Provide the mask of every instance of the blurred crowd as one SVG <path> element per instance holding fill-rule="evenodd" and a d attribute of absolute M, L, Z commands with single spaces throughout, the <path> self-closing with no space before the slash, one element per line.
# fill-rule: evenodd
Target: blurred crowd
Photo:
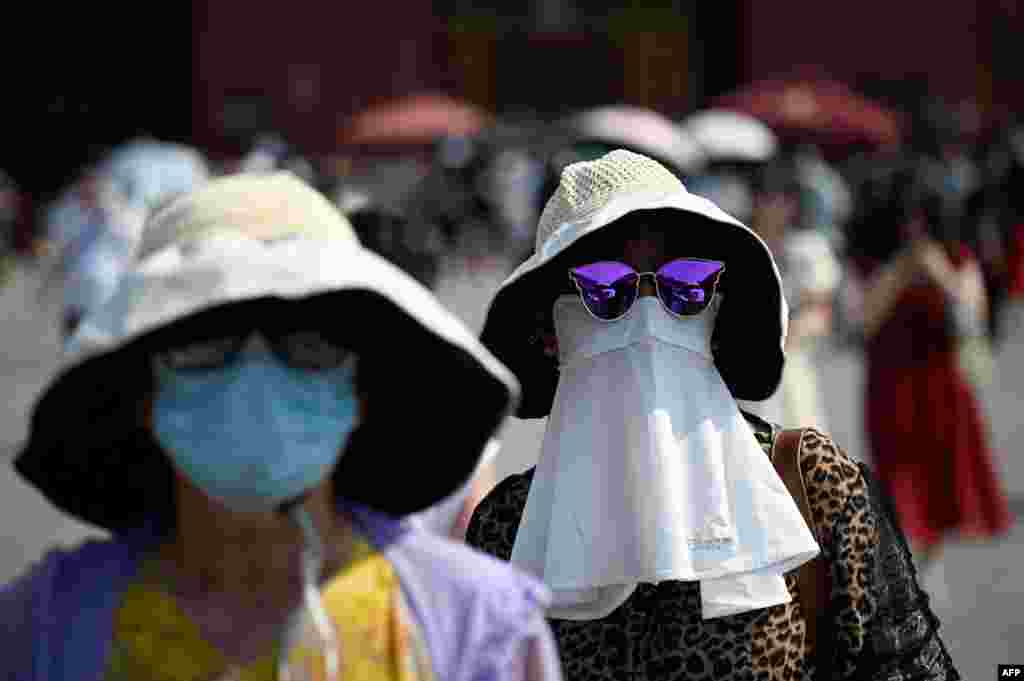
<path fill-rule="evenodd" d="M 990 539 L 1006 534 L 1013 522 L 995 467 L 977 394 L 992 377 L 992 355 L 1024 318 L 1024 122 L 1013 120 L 982 127 L 969 110 L 931 101 L 903 112 L 827 83 L 754 83 L 678 120 L 635 106 L 600 106 L 553 121 L 494 117 L 448 97 L 420 95 L 353 119 L 337 154 L 309 155 L 273 131 L 253 138 L 246 153 L 228 159 L 185 144 L 149 138 L 128 139 L 76 173 L 56 198 L 36 203 L 0 168 L 0 286 L 18 258 L 44 269 L 42 295 L 60 289 L 63 302 L 59 326 L 69 341 L 82 319 L 112 296 L 136 260 L 146 219 L 167 203 L 221 176 L 287 170 L 317 189 L 348 219 L 365 247 L 385 257 L 429 288 L 436 288 L 450 262 L 474 271 L 507 273 L 535 252 L 538 220 L 569 166 L 625 149 L 654 159 L 678 177 L 690 193 L 707 198 L 754 231 L 774 257 L 781 279 L 789 321 L 781 386 L 768 400 L 740 404 L 744 409 L 781 426 L 830 428 L 817 367 L 822 347 L 861 347 L 865 360 L 865 427 L 872 461 L 889 491 L 920 570 L 928 568 L 950 536 Z M 460 492 L 420 518 L 443 535 L 464 536 L 473 508 L 494 483 L 490 452 Z"/>
<path fill-rule="evenodd" d="M 316 186 L 352 218 L 365 242 L 429 285 L 435 283 L 441 262 L 450 254 L 463 254 L 471 267 L 496 259 L 513 266 L 532 249 L 535 223 L 562 169 L 571 162 L 592 159 L 616 147 L 645 153 L 672 168 L 691 191 L 711 199 L 760 233 L 784 270 L 793 322 L 791 344 L 795 351 L 806 339 L 834 333 L 839 341 L 859 341 L 862 293 L 849 265 L 858 259 L 885 256 L 899 245 L 899 229 L 885 223 L 883 203 L 910 201 L 910 184 L 893 197 L 895 178 L 910 168 L 919 185 L 939 194 L 944 236 L 966 245 L 979 263 L 985 282 L 988 336 L 995 343 L 1003 336 L 1006 302 L 1024 295 L 1024 209 L 1017 190 L 1024 177 L 1024 125 L 1012 122 L 984 130 L 940 103 L 929 103 L 927 116 L 890 114 L 903 125 L 896 142 L 865 121 L 792 121 L 764 115 L 737 96 L 677 121 L 638 107 L 612 106 L 593 109 L 552 122 L 479 116 L 475 124 L 416 120 L 423 99 L 409 98 L 403 120 L 391 120 L 343 154 L 307 156 L 276 134 L 259 135 L 240 158 L 207 157 L 202 150 L 153 139 L 133 139 L 114 148 L 96 162 L 78 170 L 58 197 L 35 204 L 0 167 L 0 230 L 5 264 L 17 256 L 53 265 L 51 283 L 67 284 L 65 327 L 69 331 L 84 308 L 101 301 L 131 257 L 133 242 L 147 213 L 167 199 L 215 176 L 241 171 L 288 169 Z"/>
<path fill-rule="evenodd" d="M 853 346 L 866 343 L 871 264 L 887 262 L 915 241 L 904 228 L 914 206 L 928 205 L 927 235 L 942 243 L 951 257 L 975 263 L 981 276 L 984 332 L 970 338 L 970 376 L 984 382 L 994 347 L 1018 321 L 1020 306 L 1007 305 L 1024 297 L 1024 124 L 1014 120 L 984 128 L 970 110 L 932 101 L 915 103 L 914 111 L 901 111 L 867 99 L 835 82 L 752 83 L 677 121 L 647 108 L 602 106 L 551 121 L 522 117 L 496 118 L 454 98 L 433 94 L 409 96 L 352 118 L 336 155 L 306 155 L 276 132 L 256 136 L 240 157 L 216 156 L 186 145 L 146 138 L 128 140 L 77 172 L 60 195 L 37 206 L 0 170 L 0 233 L 4 255 L 0 278 L 17 256 L 46 267 L 45 288 L 63 289 L 62 331 L 68 337 L 85 312 L 108 297 L 132 259 L 145 217 L 163 203 L 219 175 L 287 169 L 319 189 L 350 219 L 363 243 L 432 288 L 453 256 L 463 268 L 511 269 L 531 253 L 539 215 L 565 167 L 623 147 L 655 158 L 679 176 L 690 191 L 710 199 L 756 231 L 774 254 L 783 278 L 790 314 L 787 367 L 782 385 L 772 399 L 743 406 L 778 424 L 829 427 L 813 361 L 824 340 Z"/>

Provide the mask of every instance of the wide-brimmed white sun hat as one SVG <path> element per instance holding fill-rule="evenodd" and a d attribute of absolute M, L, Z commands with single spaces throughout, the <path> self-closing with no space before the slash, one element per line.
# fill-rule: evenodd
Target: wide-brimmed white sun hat
<path fill-rule="evenodd" d="M 45 390 L 33 410 L 29 439 L 15 462 L 18 472 L 59 508 L 83 520 L 114 531 L 143 526 L 173 510 L 172 467 L 146 427 L 147 397 L 153 393 L 151 357 L 185 329 L 209 328 L 227 333 L 258 318 L 281 316 L 324 334 L 358 355 L 358 389 L 367 396 L 367 414 L 332 473 L 338 496 L 397 515 L 418 511 L 448 496 L 469 479 L 485 446 L 516 405 L 520 389 L 514 378 L 433 295 L 409 276 L 361 246 L 348 222 L 324 197 L 289 173 L 243 175 L 220 178 L 172 202 L 147 221 L 137 261 L 109 300 L 86 317 L 68 347 L 67 365 Z"/>
<path fill-rule="evenodd" d="M 537 228 L 535 252 L 502 283 L 491 304 L 481 336 L 482 342 L 519 378 L 523 392 L 517 416 L 536 419 L 548 415 L 558 381 L 557 363 L 544 353 L 542 344 L 535 342 L 539 318 L 550 314 L 555 298 L 566 289 L 568 268 L 577 244 L 591 243 L 595 233 L 609 234 L 620 218 L 638 211 L 678 211 L 680 220 L 665 236 L 672 256 L 717 259 L 726 263 L 720 286 L 724 298 L 715 325 L 714 356 L 717 368 L 736 399 L 763 400 L 775 392 L 781 378 L 788 313 L 778 269 L 766 244 L 751 230 L 706 199 L 688 192 L 680 180 L 662 165 L 646 156 L 618 149 L 594 161 L 572 164 L 564 169 L 557 189 L 546 205 Z"/>

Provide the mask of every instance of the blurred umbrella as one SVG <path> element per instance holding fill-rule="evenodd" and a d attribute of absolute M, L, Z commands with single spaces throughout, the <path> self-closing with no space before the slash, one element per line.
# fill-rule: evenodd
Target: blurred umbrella
<path fill-rule="evenodd" d="M 757 81 L 713 101 L 713 107 L 749 114 L 761 120 L 788 141 L 813 143 L 833 152 L 846 147 L 862 145 L 877 148 L 890 148 L 900 144 L 900 121 L 895 113 L 856 93 L 840 82 L 822 78 L 798 78 Z"/>
<path fill-rule="evenodd" d="M 673 166 L 684 175 L 699 173 L 706 161 L 704 153 L 690 134 L 662 115 L 644 108 L 624 106 L 610 106 L 587 110 L 564 121 L 563 125 L 577 137 L 577 143 L 594 142 L 614 148 L 623 147 L 655 158 Z"/>
<path fill-rule="evenodd" d="M 424 93 L 398 98 L 362 111 L 351 118 L 342 133 L 340 142 L 347 145 L 428 145 L 445 136 L 465 136 L 477 134 L 491 123 L 491 115 L 467 102 L 441 94 Z"/>
<path fill-rule="evenodd" d="M 758 163 L 767 161 L 773 157 L 778 147 L 777 137 L 767 125 L 755 117 L 740 112 L 717 109 L 712 109 L 696 113 L 683 120 L 681 126 L 700 146 L 707 156 L 709 162 L 743 162 Z"/>

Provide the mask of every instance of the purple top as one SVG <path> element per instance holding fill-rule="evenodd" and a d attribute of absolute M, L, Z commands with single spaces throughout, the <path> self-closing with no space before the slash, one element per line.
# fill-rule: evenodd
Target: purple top
<path fill-rule="evenodd" d="M 427 641 L 436 678 L 454 681 L 518 681 L 528 675 L 531 681 L 560 681 L 561 674 L 556 650 L 544 614 L 550 595 L 539 582 L 507 565 L 474 550 L 366 508 L 352 505 L 348 509 L 370 542 L 391 561 Z M 3 678 L 21 681 L 100 681 L 105 671 L 107 653 L 112 642 L 114 613 L 141 560 L 155 544 L 154 534 L 142 531 L 110 540 L 87 542 L 71 550 L 54 549 L 22 576 L 0 588 L 0 668 Z"/>

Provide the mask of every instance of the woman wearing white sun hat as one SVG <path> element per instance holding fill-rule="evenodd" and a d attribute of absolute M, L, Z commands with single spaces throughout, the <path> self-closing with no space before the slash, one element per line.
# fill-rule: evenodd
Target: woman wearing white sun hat
<path fill-rule="evenodd" d="M 70 364 L 47 388 L 33 411 L 30 437 L 14 466 L 59 509 L 111 531 L 113 538 L 50 554 L 0 591 L 0 647 L 5 678 L 30 679 L 374 679 L 559 679 L 560 673 L 543 613 L 547 591 L 528 576 L 398 520 L 453 493 L 472 473 L 482 450 L 518 400 L 517 382 L 426 289 L 360 245 L 347 221 L 319 194 L 289 174 L 222 177 L 155 213 L 144 230 L 139 258 L 109 300 L 85 318 L 70 344 Z M 394 468 L 407 474 L 409 483 L 396 492 Z"/>
<path fill-rule="evenodd" d="M 668 170 L 647 157 L 619 150 L 594 161 L 569 165 L 540 219 L 535 253 L 498 289 L 482 333 L 483 343 L 516 373 L 524 389 L 520 418 L 549 417 L 537 468 L 504 480 L 476 509 L 467 534 L 468 543 L 532 571 L 553 589 L 551 618 L 567 678 L 694 679 L 957 679 L 924 596 L 918 588 L 906 545 L 870 472 L 817 430 L 785 431 L 739 411 L 734 398 L 762 400 L 776 390 L 783 367 L 787 312 L 778 271 L 766 246 L 756 235 L 707 200 L 690 194 Z M 783 481 L 772 462 L 785 452 L 795 461 Z"/>

